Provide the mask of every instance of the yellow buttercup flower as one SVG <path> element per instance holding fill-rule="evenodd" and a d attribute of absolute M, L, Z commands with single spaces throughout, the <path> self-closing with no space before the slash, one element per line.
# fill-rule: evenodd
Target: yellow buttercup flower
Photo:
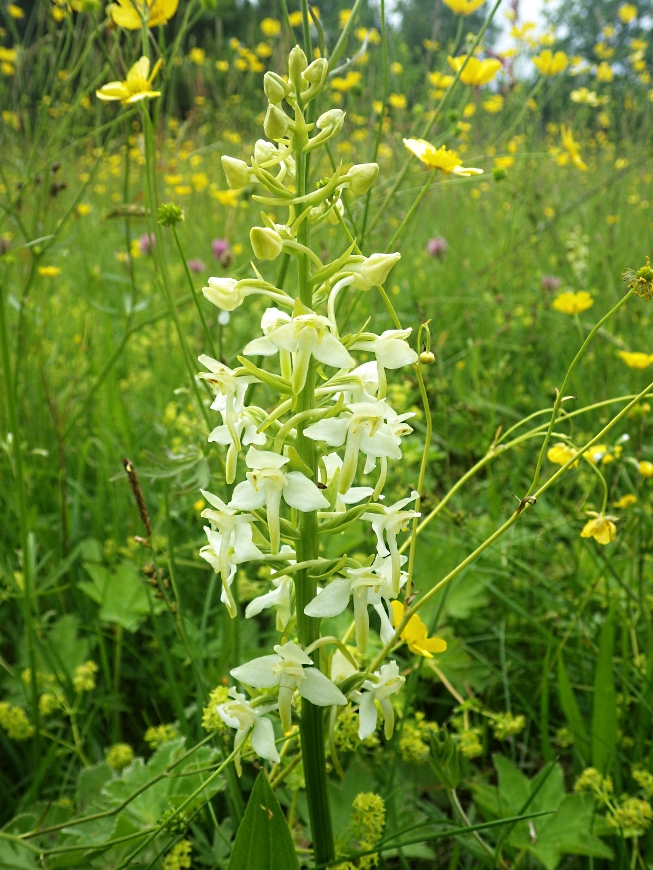
<path fill-rule="evenodd" d="M 622 23 L 629 23 L 636 19 L 638 14 L 638 10 L 636 6 L 628 3 L 621 6 L 618 11 L 618 16 Z"/>
<path fill-rule="evenodd" d="M 549 49 L 545 49 L 539 55 L 532 58 L 532 62 L 542 75 L 547 76 L 553 76 L 563 72 L 567 68 L 568 60 L 567 54 L 559 50 L 555 54 Z"/>
<path fill-rule="evenodd" d="M 15 4 L 9 4 L 6 8 L 8 13 L 10 17 L 17 20 L 22 19 L 25 15 L 24 10 L 19 6 Z"/>
<path fill-rule="evenodd" d="M 95 92 L 98 98 L 105 101 L 120 100 L 123 105 L 134 103 L 144 99 L 150 99 L 160 96 L 160 91 L 152 91 L 152 82 L 162 63 L 160 58 L 149 76 L 150 62 L 148 58 L 144 56 L 131 67 L 124 82 L 118 81 L 110 82 Z"/>
<path fill-rule="evenodd" d="M 141 30 L 143 19 L 149 28 L 166 24 L 175 14 L 178 4 L 178 0 L 117 0 L 106 8 L 107 13 L 116 25 L 131 30 Z"/>
<path fill-rule="evenodd" d="M 635 369 L 644 369 L 653 363 L 653 354 L 648 354 L 641 352 L 634 352 L 620 351 L 618 355 L 625 362 L 628 367 Z"/>
<path fill-rule="evenodd" d="M 613 503 L 613 507 L 620 509 L 624 509 L 629 507 L 636 503 L 637 503 L 637 497 L 632 494 L 626 494 L 619 499 Z"/>
<path fill-rule="evenodd" d="M 599 104 L 597 94 L 586 87 L 582 87 L 572 91 L 570 95 L 570 99 L 577 104 L 586 104 L 595 107 Z"/>
<path fill-rule="evenodd" d="M 587 166 L 581 158 L 578 145 L 573 138 L 573 132 L 564 125 L 561 125 L 561 131 L 562 145 L 566 152 L 566 155 L 576 167 L 582 171 L 587 171 Z"/>
<path fill-rule="evenodd" d="M 554 300 L 552 305 L 553 309 L 559 312 L 570 315 L 576 315 L 588 309 L 592 306 L 594 301 L 591 295 L 586 291 L 577 291 L 579 292 L 568 291 L 557 296 Z"/>
<path fill-rule="evenodd" d="M 39 266 L 38 271 L 39 275 L 46 277 L 55 277 L 60 274 L 62 268 L 54 266 Z"/>
<path fill-rule="evenodd" d="M 423 163 L 433 169 L 438 169 L 446 174 L 454 174 L 462 176 L 468 176 L 482 174 L 482 169 L 463 167 L 457 152 L 447 149 L 444 145 L 437 149 L 424 139 L 404 139 L 404 145 L 410 151 Z"/>
<path fill-rule="evenodd" d="M 273 37 L 278 35 L 281 30 L 281 23 L 279 20 L 267 17 L 260 22 L 260 29 L 266 37 Z"/>
<path fill-rule="evenodd" d="M 609 544 L 615 539 L 617 530 L 615 523 L 619 518 L 610 515 L 606 515 L 592 511 L 588 511 L 587 515 L 594 518 L 587 521 L 581 533 L 581 537 L 586 538 L 592 537 L 600 544 L 605 545 Z"/>
<path fill-rule="evenodd" d="M 455 14 L 460 15 L 467 16 L 471 14 L 481 7 L 484 4 L 485 0 L 444 0 L 445 5 L 451 9 Z"/>
<path fill-rule="evenodd" d="M 460 80 L 463 84 L 477 86 L 482 86 L 490 82 L 496 75 L 502 67 L 501 61 L 494 58 L 486 59 L 482 61 L 475 57 L 470 57 L 460 76 Z M 460 71 L 465 61 L 465 56 L 454 57 L 449 56 L 447 60 L 456 73 Z"/>
<path fill-rule="evenodd" d="M 647 479 L 653 477 L 653 463 L 649 461 L 643 460 L 638 463 L 638 471 L 641 476 Z"/>
<path fill-rule="evenodd" d="M 411 652 L 428 658 L 433 658 L 432 653 L 440 653 L 445 651 L 447 647 L 446 641 L 436 637 L 429 638 L 427 627 L 416 613 L 410 619 L 400 636 L 401 640 L 406 642 Z M 404 605 L 394 599 L 391 603 L 394 625 L 398 626 L 404 616 Z"/>
<path fill-rule="evenodd" d="M 497 113 L 501 111 L 504 105 L 504 97 L 500 94 L 494 94 L 482 103 L 484 110 L 490 113 Z"/>
<path fill-rule="evenodd" d="M 554 463 L 562 466 L 574 456 L 576 452 L 572 447 L 562 442 L 559 442 L 552 446 L 547 453 L 547 458 Z M 572 468 L 577 467 L 578 463 L 578 459 L 569 467 Z"/>
<path fill-rule="evenodd" d="M 596 69 L 595 74 L 596 80 L 600 82 L 611 82 L 614 78 L 614 73 L 611 66 L 605 61 L 602 61 Z"/>

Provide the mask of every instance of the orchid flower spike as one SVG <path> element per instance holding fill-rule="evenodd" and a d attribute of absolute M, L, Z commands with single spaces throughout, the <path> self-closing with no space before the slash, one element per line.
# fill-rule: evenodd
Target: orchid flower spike
<path fill-rule="evenodd" d="M 376 729 L 378 715 L 377 706 L 378 700 L 384 722 L 384 732 L 387 740 L 391 739 L 394 727 L 394 710 L 389 696 L 400 690 L 405 682 L 405 677 L 399 674 L 399 668 L 395 661 L 391 661 L 375 672 L 372 680 L 366 680 L 359 695 L 359 739 L 363 740 L 370 736 Z"/>
<path fill-rule="evenodd" d="M 377 537 L 377 551 L 380 556 L 391 556 L 392 562 L 392 580 L 395 596 L 399 593 L 401 568 L 400 556 L 397 544 L 397 534 L 401 531 L 406 531 L 409 521 L 420 516 L 419 512 L 412 510 L 404 510 L 405 506 L 419 497 L 417 492 L 413 491 L 410 496 L 389 506 L 379 505 L 381 513 L 364 513 L 362 519 L 371 521 L 373 530 Z"/>
<path fill-rule="evenodd" d="M 232 699 L 217 706 L 216 711 L 221 720 L 229 727 L 237 729 L 234 741 L 234 748 L 238 751 L 250 733 L 252 748 L 260 757 L 275 763 L 280 763 L 280 757 L 276 747 L 273 725 L 263 714 L 276 709 L 277 703 L 265 706 L 253 707 L 244 694 L 240 693 L 233 686 L 229 691 L 229 695 Z M 238 775 L 242 775 L 239 750 L 233 758 Z"/>

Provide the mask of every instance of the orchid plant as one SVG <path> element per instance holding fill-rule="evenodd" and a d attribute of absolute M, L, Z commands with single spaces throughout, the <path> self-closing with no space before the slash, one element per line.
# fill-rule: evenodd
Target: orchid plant
<path fill-rule="evenodd" d="M 273 652 L 236 667 L 230 672 L 249 696 L 234 689 L 216 712 L 236 732 L 235 749 L 240 749 L 249 734 L 253 751 L 266 761 L 278 762 L 277 742 L 283 742 L 298 718 L 316 860 L 325 862 L 335 858 L 326 785 L 325 722 L 350 702 L 358 707 L 361 740 L 377 729 L 377 701 L 388 740 L 392 736 L 394 721 L 392 698 L 406 682 L 394 660 L 384 661 L 396 638 L 391 604 L 408 584 L 407 558 L 399 553 L 398 536 L 419 517 L 416 490 L 394 504 L 385 504 L 383 493 L 390 461 L 402 460 L 402 439 L 412 431 L 409 414 L 398 414 L 387 399 L 387 372 L 420 365 L 417 351 L 410 345 L 411 329 L 394 328 L 375 335 L 363 324 L 357 332 L 345 332 L 338 304 L 348 295 L 381 287 L 401 256 L 397 253 L 361 254 L 344 221 L 343 197 L 366 195 L 378 176 L 377 163 L 354 165 L 346 171 L 340 166 L 309 190 L 309 162 L 342 128 L 345 112 L 332 108 L 314 120 L 313 102 L 324 89 L 329 64 L 320 57 L 310 64 L 299 46 L 289 54 L 287 79 L 268 71 L 263 84 L 269 103 L 264 123 L 265 137 L 256 143 L 250 163 L 227 156 L 221 158 L 229 186 L 260 185 L 253 198 L 276 213 L 288 209 L 283 225 L 263 211 L 262 224 L 249 232 L 256 259 L 294 258 L 297 265 L 296 292 L 290 293 L 264 279 L 255 266 L 253 278 L 210 277 L 203 295 L 221 310 L 232 312 L 256 294 L 266 298 L 260 333 L 245 346 L 235 369 L 207 356 L 199 358 L 206 370 L 198 375 L 212 387 L 220 420 L 208 440 L 226 448 L 225 473 L 227 484 L 235 484 L 229 501 L 204 491 L 207 544 L 200 553 L 221 577 L 223 602 L 232 618 L 240 617 L 231 587 L 239 565 L 254 560 L 272 567 L 271 590 L 248 603 L 246 619 L 274 607 L 280 639 Z M 368 557 L 329 559 L 321 555 L 320 538 L 345 532 L 355 522 L 365 523 L 376 546 Z M 325 222 L 341 226 L 345 240 L 332 261 L 324 263 L 310 246 L 310 232 Z M 353 601 L 353 629 L 342 639 L 320 633 L 323 620 L 342 614 Z M 370 662 L 368 639 L 372 630 L 369 608 L 375 610 L 382 654 Z M 251 385 L 267 388 L 275 404 L 266 408 L 247 403 Z M 276 740 L 270 716 L 278 714 L 281 726 Z M 353 633 L 355 648 L 345 642 Z"/>

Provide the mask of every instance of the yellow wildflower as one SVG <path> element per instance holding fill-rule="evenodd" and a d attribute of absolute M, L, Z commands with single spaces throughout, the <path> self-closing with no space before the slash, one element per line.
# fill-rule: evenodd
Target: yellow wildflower
<path fill-rule="evenodd" d="M 653 363 L 653 354 L 648 354 L 641 352 L 634 352 L 620 351 L 618 355 L 625 362 L 628 367 L 635 369 L 644 369 Z"/>
<path fill-rule="evenodd" d="M 192 852 L 192 845 L 191 841 L 187 839 L 183 839 L 174 845 L 164 858 L 163 866 L 163 870 L 190 870 L 192 862 L 191 856 Z"/>
<path fill-rule="evenodd" d="M 460 80 L 463 84 L 467 85 L 482 86 L 490 82 L 496 75 L 502 67 L 501 61 L 495 58 L 486 59 L 482 61 L 475 57 L 470 57 L 463 70 L 462 68 L 467 56 L 461 56 L 454 58 L 449 55 L 448 62 L 457 74 L 462 69 Z"/>
<path fill-rule="evenodd" d="M 16 19 L 22 19 L 25 15 L 24 10 L 19 6 L 15 4 L 8 4 L 6 8 L 8 13 L 11 18 Z"/>
<path fill-rule="evenodd" d="M 497 113 L 502 110 L 504 103 L 504 97 L 500 94 L 494 94 L 482 103 L 484 109 L 489 113 Z"/>
<path fill-rule="evenodd" d="M 450 75 L 441 73 L 437 71 L 428 74 L 429 80 L 431 84 L 441 90 L 445 90 L 453 84 L 454 77 Z"/>
<path fill-rule="evenodd" d="M 74 689 L 77 693 L 81 693 L 93 690 L 96 686 L 96 675 L 99 669 L 97 664 L 93 661 L 89 660 L 78 666 L 75 670 L 72 681 Z"/>
<path fill-rule="evenodd" d="M 647 479 L 653 477 L 653 463 L 649 461 L 643 460 L 638 463 L 638 471 L 641 476 Z"/>
<path fill-rule="evenodd" d="M 352 9 L 348 8 L 349 9 L 343 9 L 339 10 L 339 26 L 342 30 L 349 21 L 352 13 Z"/>
<path fill-rule="evenodd" d="M 403 65 L 398 62 L 394 62 L 390 64 L 390 71 L 395 75 L 400 75 L 403 71 Z"/>
<path fill-rule="evenodd" d="M 107 13 L 116 25 L 131 30 L 141 30 L 143 19 L 149 28 L 166 24 L 175 14 L 178 4 L 178 0 L 117 0 L 106 8 Z"/>
<path fill-rule="evenodd" d="M 588 520 L 581 532 L 581 537 L 586 538 L 593 537 L 599 544 L 606 545 L 612 542 L 615 538 L 617 533 L 615 522 L 618 518 L 610 515 L 606 515 L 592 511 L 586 512 L 592 519 Z"/>
<path fill-rule="evenodd" d="M 30 722 L 26 712 L 22 707 L 14 706 L 4 701 L 0 703 L 0 725 L 7 733 L 12 740 L 26 740 L 32 737 L 34 733 L 34 727 Z"/>
<path fill-rule="evenodd" d="M 445 5 L 451 9 L 455 14 L 460 15 L 467 16 L 471 14 L 481 7 L 484 4 L 485 0 L 444 0 Z"/>
<path fill-rule="evenodd" d="M 631 22 L 637 18 L 638 12 L 637 7 L 633 4 L 626 3 L 621 6 L 618 11 L 618 16 L 621 22 L 626 24 Z"/>
<path fill-rule="evenodd" d="M 356 71 L 350 70 L 345 77 L 336 77 L 331 81 L 331 86 L 335 91 L 345 92 L 358 85 L 361 80 L 361 73 Z"/>
<path fill-rule="evenodd" d="M 82 216 L 86 216 L 91 213 L 92 209 L 91 205 L 87 203 L 82 203 L 77 204 L 77 211 L 78 215 Z"/>
<path fill-rule="evenodd" d="M 614 79 L 614 74 L 612 68 L 606 61 L 602 61 L 596 69 L 595 74 L 596 80 L 600 82 L 610 82 Z"/>
<path fill-rule="evenodd" d="M 229 62 L 225 60 L 219 60 L 215 62 L 215 68 L 220 72 L 227 72 L 229 69 Z"/>
<path fill-rule="evenodd" d="M 587 166 L 581 158 L 578 145 L 573 138 L 573 132 L 564 125 L 561 125 L 561 135 L 563 147 L 567 153 L 568 157 L 575 166 L 582 171 L 587 171 Z"/>
<path fill-rule="evenodd" d="M 391 93 L 388 98 L 388 102 L 391 107 L 397 109 L 402 109 L 406 108 L 407 102 L 405 95 L 401 94 Z"/>
<path fill-rule="evenodd" d="M 592 306 L 594 301 L 591 295 L 586 291 L 569 291 L 561 294 L 555 298 L 552 305 L 553 309 L 559 312 L 570 315 L 576 315 L 588 309 Z"/>
<path fill-rule="evenodd" d="M 586 104 L 594 107 L 598 105 L 597 94 L 585 87 L 580 88 L 572 91 L 570 95 L 571 101 L 580 104 Z"/>
<path fill-rule="evenodd" d="M 103 101 L 120 100 L 122 105 L 131 104 L 144 99 L 150 99 L 160 96 L 160 92 L 151 90 L 152 82 L 162 63 L 160 58 L 149 76 L 150 62 L 148 58 L 144 56 L 131 67 L 124 82 L 114 81 L 106 84 L 96 91 L 96 96 Z"/>
<path fill-rule="evenodd" d="M 406 642 L 411 652 L 428 658 L 433 658 L 432 652 L 439 653 L 444 652 L 447 647 L 446 641 L 436 637 L 429 638 L 427 627 L 416 613 L 410 619 L 400 636 L 401 640 Z M 404 612 L 404 605 L 394 599 L 391 603 L 394 625 L 398 626 L 403 618 Z"/>
<path fill-rule="evenodd" d="M 423 163 L 433 169 L 438 169 L 446 174 L 454 174 L 462 176 L 466 176 L 482 174 L 482 170 L 474 168 L 466 168 L 462 166 L 461 161 L 457 152 L 447 149 L 444 145 L 437 149 L 424 139 L 404 139 L 404 145 L 410 151 Z"/>
<path fill-rule="evenodd" d="M 130 765 L 134 758 L 134 753 L 132 748 L 129 744 L 123 743 L 119 743 L 112 746 L 108 751 L 106 755 L 106 762 L 111 769 L 118 771 L 122 770 Z"/>
<path fill-rule="evenodd" d="M 631 506 L 637 502 L 637 497 L 632 494 L 626 494 L 613 503 L 613 507 L 619 509 L 623 509 L 627 508 Z"/>
<path fill-rule="evenodd" d="M 53 266 L 39 266 L 38 271 L 41 276 L 48 277 L 55 277 L 60 274 L 61 270 L 59 267 Z"/>
<path fill-rule="evenodd" d="M 558 51 L 554 54 L 550 49 L 545 49 L 539 55 L 532 58 L 532 62 L 541 74 L 545 76 L 553 76 L 563 72 L 568 67 L 568 58 L 565 52 Z"/>
<path fill-rule="evenodd" d="M 188 57 L 189 60 L 196 65 L 201 66 L 205 63 L 205 53 L 204 49 L 197 47 L 193 47 L 190 51 Z"/>
<path fill-rule="evenodd" d="M 562 466 L 574 456 L 576 452 L 572 447 L 562 442 L 559 442 L 552 446 L 547 453 L 547 458 L 552 462 Z M 572 468 L 577 467 L 578 463 L 577 459 L 570 467 Z"/>
<path fill-rule="evenodd" d="M 260 24 L 260 29 L 266 37 L 273 37 L 278 35 L 281 30 L 281 22 L 276 19 L 265 17 Z"/>

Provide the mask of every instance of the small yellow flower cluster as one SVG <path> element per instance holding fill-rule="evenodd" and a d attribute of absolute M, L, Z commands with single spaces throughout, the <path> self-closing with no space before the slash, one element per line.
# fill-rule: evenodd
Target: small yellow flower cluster
<path fill-rule="evenodd" d="M 653 796 L 653 773 L 645 770 L 633 770 L 633 778 L 638 784 L 645 791 L 648 796 Z"/>
<path fill-rule="evenodd" d="M 480 738 L 482 733 L 480 728 L 469 728 L 460 732 L 458 736 L 458 746 L 461 754 L 467 758 L 474 758 L 482 755 L 483 750 Z"/>
<path fill-rule="evenodd" d="M 164 744 L 170 742 L 178 738 L 179 733 L 174 724 L 162 724 L 157 726 L 152 726 L 147 729 L 144 736 L 145 741 L 153 750 Z"/>
<path fill-rule="evenodd" d="M 189 870 L 191 867 L 191 862 L 192 844 L 190 840 L 185 839 L 177 843 L 164 858 L 163 866 L 164 870 Z"/>
<path fill-rule="evenodd" d="M 112 746 L 108 751 L 106 755 L 106 762 L 110 768 L 117 771 L 121 771 L 132 763 L 134 756 L 134 752 L 131 746 L 125 743 L 119 743 Z"/>
<path fill-rule="evenodd" d="M 96 688 L 96 675 L 98 671 L 98 665 L 93 661 L 89 660 L 78 666 L 75 670 L 73 677 L 73 686 L 76 692 L 80 694 L 84 692 L 91 691 Z"/>
<path fill-rule="evenodd" d="M 229 700 L 228 687 L 224 686 L 218 686 L 209 694 L 209 702 L 203 711 L 202 725 L 205 730 L 212 732 L 223 730 L 227 727 L 217 713 L 217 706 Z"/>
<path fill-rule="evenodd" d="M 648 801 L 636 797 L 624 796 L 618 805 L 606 817 L 607 825 L 619 831 L 624 838 L 633 838 L 642 836 L 650 826 L 653 821 L 653 809 Z"/>
<path fill-rule="evenodd" d="M 492 728 L 494 735 L 497 740 L 505 740 L 520 733 L 524 729 L 526 722 L 525 717 L 521 714 L 516 716 L 507 710 L 505 713 L 498 714 L 492 723 Z"/>
<path fill-rule="evenodd" d="M 408 763 L 420 765 L 426 763 L 430 752 L 430 736 L 439 730 L 437 723 L 426 721 L 424 713 L 416 712 L 414 721 L 406 721 L 402 726 L 399 744 L 399 752 L 402 759 Z"/>
<path fill-rule="evenodd" d="M 358 793 L 352 804 L 353 811 L 352 816 L 352 829 L 361 851 L 365 851 L 372 848 L 378 843 L 382 836 L 385 823 L 385 804 L 383 798 L 371 792 Z M 378 866 L 378 855 L 374 854 L 359 859 L 358 866 L 362 868 L 372 868 Z"/>
<path fill-rule="evenodd" d="M 14 740 L 26 740 L 32 737 L 34 733 L 34 728 L 28 718 L 26 711 L 21 707 L 12 705 L 7 702 L 0 702 L 0 725 L 7 733 L 10 738 Z"/>
<path fill-rule="evenodd" d="M 362 741 L 358 738 L 359 721 L 358 714 L 351 705 L 347 705 L 339 714 L 336 720 L 334 731 L 334 745 L 339 752 L 354 752 L 360 744 L 369 749 L 376 749 L 380 744 L 379 738 L 373 733 Z"/>
<path fill-rule="evenodd" d="M 621 351 L 617 354 L 626 364 L 629 367 L 635 369 L 645 369 L 653 363 L 653 354 L 649 354 L 641 352 L 633 352 Z"/>
<path fill-rule="evenodd" d="M 568 291 L 561 294 L 555 298 L 552 304 L 553 309 L 561 313 L 569 315 L 576 315 L 590 308 L 594 302 L 593 298 L 589 292 L 583 290 L 575 292 L 573 291 Z"/>
<path fill-rule="evenodd" d="M 596 768 L 590 767 L 585 769 L 577 779 L 574 786 L 574 792 L 578 794 L 587 793 L 591 793 L 598 802 L 602 803 L 606 803 L 610 800 L 614 790 L 613 780 L 609 777 L 604 777 Z"/>

